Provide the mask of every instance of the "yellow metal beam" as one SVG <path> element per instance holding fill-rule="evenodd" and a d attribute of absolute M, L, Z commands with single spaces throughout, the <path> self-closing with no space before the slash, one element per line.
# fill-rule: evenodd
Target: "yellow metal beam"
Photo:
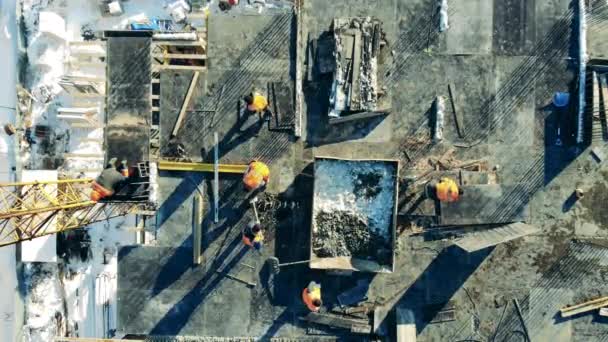
<path fill-rule="evenodd" d="M 214 172 L 214 164 L 208 163 L 199 163 L 177 162 L 172 161 L 160 160 L 159 163 L 159 169 L 167 171 L 181 171 L 204 172 Z M 241 174 L 245 172 L 248 166 L 249 165 L 225 164 L 219 164 L 219 173 L 226 173 Z"/>
<path fill-rule="evenodd" d="M 0 187 L 21 186 L 35 185 L 42 184 L 40 185 L 53 184 L 55 185 L 60 184 L 69 184 L 78 183 L 85 184 L 93 182 L 93 179 L 87 178 L 82 178 L 78 179 L 66 179 L 62 180 L 44 181 L 21 182 L 14 182 L 6 183 L 0 182 Z"/>
<path fill-rule="evenodd" d="M 91 179 L 69 179 L 65 180 L 38 182 L 24 182 L 0 183 L 0 247 L 46 235 L 83 227 L 95 222 L 106 220 L 118 216 L 122 216 L 134 211 L 140 205 L 132 203 L 96 203 L 90 200 Z"/>

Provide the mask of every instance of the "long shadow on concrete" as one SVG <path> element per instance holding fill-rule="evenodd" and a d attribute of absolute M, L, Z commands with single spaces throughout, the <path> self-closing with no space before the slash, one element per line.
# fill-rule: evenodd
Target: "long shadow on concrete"
<path fill-rule="evenodd" d="M 440 253 L 397 301 L 396 305 L 402 307 L 411 309 L 414 313 L 416 318 L 416 329 L 419 334 L 441 309 L 442 305 L 436 305 L 447 303 L 481 264 L 493 251 L 493 247 L 478 251 L 474 253 L 469 253 L 455 246 L 450 246 L 441 251 Z"/>
<path fill-rule="evenodd" d="M 240 262 L 249 249 L 241 246 L 237 253 L 230 259 L 227 259 L 242 242 L 239 235 L 226 248 L 220 255 L 214 259 L 204 277 L 195 285 L 193 289 L 171 308 L 149 333 L 149 335 L 178 335 L 183 327 L 188 323 L 191 316 L 199 306 L 219 284 L 225 278 L 221 275 L 217 274 L 215 270 L 222 269 L 227 272 Z"/>
<path fill-rule="evenodd" d="M 167 198 L 163 200 L 162 204 L 158 210 L 158 219 L 157 226 L 162 229 L 163 225 L 178 208 L 183 205 L 185 200 L 189 198 L 192 193 L 201 187 L 201 184 L 204 179 L 204 173 L 197 173 L 166 171 L 160 171 L 160 177 L 183 178 L 180 183 Z"/>
<path fill-rule="evenodd" d="M 229 183 L 233 183 L 221 192 L 222 204 L 220 212 L 223 219 L 222 224 L 209 231 L 203 233 L 201 244 L 203 252 L 223 234 L 228 238 L 232 229 L 237 228 L 247 210 L 248 202 L 243 199 L 244 194 L 240 188 L 240 178 Z M 172 283 L 176 281 L 189 269 L 195 267 L 190 263 L 184 263 L 181 254 L 175 253 L 161 268 L 156 280 L 152 296 L 154 296 L 161 292 L 166 288 L 170 287 Z M 206 214 L 203 219 L 202 227 L 211 227 L 213 220 L 213 211 L 206 207 Z M 185 239 L 179 247 L 193 247 L 192 232 L 187 239 Z M 209 198 L 212 198 L 211 187 L 207 187 Z M 225 241 L 219 245 L 220 250 L 224 247 Z M 190 226 L 194 228 L 194 220 Z M 189 174 L 184 176 L 188 178 Z M 193 187 L 195 183 L 191 183 Z M 183 181 L 180 185 L 185 183 Z M 164 229 L 170 229 L 169 227 Z"/>

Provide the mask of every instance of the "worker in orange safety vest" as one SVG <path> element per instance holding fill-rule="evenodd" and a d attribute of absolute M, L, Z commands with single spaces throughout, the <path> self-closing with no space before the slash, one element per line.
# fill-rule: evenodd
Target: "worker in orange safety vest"
<path fill-rule="evenodd" d="M 311 281 L 307 287 L 303 290 L 302 294 L 302 298 L 304 303 L 310 311 L 314 312 L 318 312 L 322 306 L 321 291 L 321 284 L 314 282 L 316 281 Z"/>
<path fill-rule="evenodd" d="M 255 222 L 251 221 L 242 232 L 242 239 L 244 244 L 248 246 L 257 250 L 261 250 L 264 239 L 263 231 L 259 222 Z"/>
<path fill-rule="evenodd" d="M 460 189 L 456 182 L 450 178 L 444 177 L 438 182 L 429 183 L 427 186 L 427 195 L 429 191 L 435 195 L 435 198 L 441 202 L 455 202 L 459 200 L 460 196 L 464 193 L 462 189 Z"/>
<path fill-rule="evenodd" d="M 129 175 L 129 172 L 126 160 L 123 160 L 117 167 L 115 166 L 117 159 L 112 157 L 106 167 L 100 174 L 92 184 L 92 190 L 90 196 L 90 200 L 96 202 L 104 198 L 111 196 L 123 186 Z"/>
<path fill-rule="evenodd" d="M 246 108 L 249 113 L 257 113 L 261 120 L 266 118 L 272 115 L 269 109 L 269 104 L 267 98 L 261 94 L 256 92 L 254 92 L 244 98 L 246 104 Z"/>
<path fill-rule="evenodd" d="M 262 189 L 268 184 L 270 173 L 268 166 L 264 163 L 257 160 L 252 160 L 249 164 L 247 169 L 244 174 L 243 179 L 244 187 L 246 191 L 254 191 L 260 189 Z"/>

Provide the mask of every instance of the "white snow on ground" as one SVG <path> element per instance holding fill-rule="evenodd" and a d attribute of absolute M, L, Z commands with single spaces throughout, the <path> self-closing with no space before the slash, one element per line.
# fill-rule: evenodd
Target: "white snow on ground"
<path fill-rule="evenodd" d="M 360 161 L 352 161 L 316 160 L 315 165 L 315 201 L 313 211 L 313 215 L 321 211 L 330 213 L 334 211 L 346 211 L 367 218 L 369 227 L 379 235 L 390 239 L 391 221 L 395 199 L 395 171 L 391 172 L 384 162 Z M 363 196 L 355 197 L 355 187 L 357 180 L 357 175 L 372 173 L 381 175 L 378 186 L 381 190 L 377 195 L 370 198 Z"/>
<path fill-rule="evenodd" d="M 81 337 L 111 337 L 110 332 L 117 328 L 117 308 L 116 304 L 117 276 L 117 250 L 120 245 L 135 244 L 134 233 L 126 228 L 135 226 L 133 216 L 114 218 L 108 222 L 100 222 L 93 225 L 88 229 L 91 241 L 91 258 L 84 262 L 79 259 L 72 259 L 67 266 L 66 273 L 70 275 L 63 280 L 66 298 L 66 305 L 68 313 L 68 329 L 72 335 L 77 335 Z"/>
<path fill-rule="evenodd" d="M 2 75 L 2 82 L 0 82 L 0 125 L 7 123 L 15 123 L 15 113 L 13 109 L 16 104 L 16 100 L 17 50 L 17 29 L 15 0 L 0 0 L 0 49 L 2 53 L 2 63 L 0 63 L 0 75 Z M 19 330 L 20 314 L 17 288 L 16 257 L 15 245 L 0 248 L 0 287 L 3 291 L 0 295 L 0 341 L 15 341 Z M 10 137 L 2 132 L 0 136 L 0 182 L 14 181 L 14 175 L 11 169 L 15 164 L 15 157 L 13 152 L 14 144 L 14 137 Z"/>
<path fill-rule="evenodd" d="M 58 273 L 58 267 L 56 263 L 26 263 L 24 269 L 24 276 L 26 284 L 26 290 L 25 309 L 26 321 L 23 330 L 23 340 L 34 342 L 45 342 L 52 341 L 54 337 L 61 334 L 61 325 L 65 316 L 62 297 L 62 289 Z"/>
<path fill-rule="evenodd" d="M 163 1 L 151 0 L 130 0 L 122 3 L 125 13 L 118 17 L 102 17 L 97 0 L 21 0 L 28 44 L 28 63 L 26 88 L 39 100 L 33 104 L 32 125 L 42 124 L 51 126 L 56 137 L 65 137 L 69 129 L 69 143 L 57 144 L 54 153 L 65 152 L 88 154 L 103 153 L 102 144 L 90 140 L 103 138 L 103 129 L 70 129 L 67 124 L 56 118 L 57 107 L 83 107 L 82 100 L 78 103 L 57 84 L 64 74 L 83 76 L 105 77 L 105 70 L 101 68 L 74 67 L 70 62 L 70 41 L 82 41 L 81 29 L 84 24 L 94 31 L 114 29 L 125 29 L 129 23 L 149 18 L 169 19 L 169 14 L 163 6 Z M 110 337 L 116 328 L 117 251 L 119 246 L 135 243 L 135 232 L 124 227 L 135 227 L 134 217 L 130 216 L 97 223 L 88 228 L 91 241 L 91 258 L 85 261 L 71 259 L 60 272 L 51 270 L 51 264 L 30 264 L 26 302 L 26 327 L 24 341 L 50 341 L 53 334 L 58 333 L 56 313 L 68 316 L 64 323 L 70 336 L 91 337 Z M 43 165 L 38 143 L 27 149 L 22 149 L 21 160 L 24 166 L 39 170 Z M 94 166 L 90 160 L 72 160 L 63 166 L 66 170 L 101 168 L 100 161 Z M 10 82 L 2 82 L 0 87 L 10 87 L 1 96 L 8 94 L 15 98 L 14 79 Z M 103 99 L 87 101 L 86 107 L 101 106 Z M 10 144 L 6 141 L 0 140 L 0 150 Z M 104 112 L 100 111 L 98 120 L 104 123 Z M 85 176 L 95 177 L 94 173 Z M 41 20 L 43 28 L 39 27 Z M 14 340 L 10 338 L 2 341 Z"/>

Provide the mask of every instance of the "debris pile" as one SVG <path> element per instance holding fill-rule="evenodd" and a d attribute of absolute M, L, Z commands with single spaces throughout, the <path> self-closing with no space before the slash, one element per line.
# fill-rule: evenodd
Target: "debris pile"
<path fill-rule="evenodd" d="M 313 249 L 318 257 L 324 257 L 353 256 L 360 258 L 367 258 L 371 256 L 375 256 L 375 252 L 380 245 L 385 245 L 385 239 L 373 232 L 369 230 L 367 219 L 360 215 L 345 211 L 337 211 L 333 212 L 320 212 L 315 218 L 318 225 L 324 226 L 313 239 Z M 385 246 L 385 248 L 390 248 L 390 246 Z"/>
<path fill-rule="evenodd" d="M 355 214 L 344 211 L 331 212 L 320 212 L 315 218 L 318 225 L 324 226 L 315 237 L 313 243 L 313 248 L 318 256 L 325 257 L 347 256 L 354 255 L 365 255 L 368 250 L 371 236 L 365 218 Z"/>
<path fill-rule="evenodd" d="M 376 111 L 378 106 L 379 87 L 378 82 L 378 56 L 380 48 L 384 44 L 384 34 L 379 20 L 368 17 L 364 18 L 334 18 L 333 26 L 335 49 L 335 67 L 334 78 L 330 100 L 330 117 L 340 117 L 343 112 Z"/>
<path fill-rule="evenodd" d="M 383 161 L 357 161 L 316 158 L 315 163 L 315 187 L 313 217 L 313 236 L 312 241 L 314 254 L 320 257 L 352 256 L 362 259 L 374 260 L 385 264 L 390 262 L 390 258 L 385 258 L 384 254 L 390 254 L 392 237 L 394 201 L 396 186 L 396 165 Z"/>

